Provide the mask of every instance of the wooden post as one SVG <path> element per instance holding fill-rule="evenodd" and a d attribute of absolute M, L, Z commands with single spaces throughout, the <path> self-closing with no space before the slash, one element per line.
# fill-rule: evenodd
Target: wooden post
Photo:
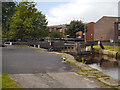
<path fill-rule="evenodd" d="M 75 43 L 75 53 L 76 55 L 80 54 L 80 50 L 79 43 Z"/>
<path fill-rule="evenodd" d="M 101 49 L 105 49 L 102 43 L 100 42 L 102 41 L 98 41 L 98 45 L 100 45 Z"/>

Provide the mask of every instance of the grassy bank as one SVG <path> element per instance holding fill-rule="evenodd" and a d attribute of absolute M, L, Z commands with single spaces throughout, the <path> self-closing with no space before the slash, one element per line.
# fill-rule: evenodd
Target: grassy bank
<path fill-rule="evenodd" d="M 15 81 L 10 78 L 8 74 L 2 74 L 0 77 L 1 79 L 2 77 L 2 85 L 1 84 L 0 89 L 1 87 L 2 86 L 2 88 L 22 88 L 18 86 Z"/>
<path fill-rule="evenodd" d="M 120 51 L 120 47 L 112 46 L 104 46 L 105 49 L 108 49 L 112 51 Z M 96 49 L 100 49 L 100 47 L 101 46 L 97 45 L 93 47 Z M 92 48 L 90 46 L 86 48 Z"/>

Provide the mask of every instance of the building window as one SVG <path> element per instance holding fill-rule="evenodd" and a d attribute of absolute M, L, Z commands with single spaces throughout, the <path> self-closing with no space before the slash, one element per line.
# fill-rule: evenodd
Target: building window
<path fill-rule="evenodd" d="M 118 36 L 118 40 L 120 40 L 120 36 Z"/>
<path fill-rule="evenodd" d="M 118 23 L 118 30 L 120 30 L 120 23 Z"/>
<path fill-rule="evenodd" d="M 56 27 L 55 29 L 54 27 L 54 31 L 57 31 Z"/>
<path fill-rule="evenodd" d="M 52 32 L 52 29 L 50 29 L 49 32 Z"/>
<path fill-rule="evenodd" d="M 62 29 L 60 29 L 60 32 L 62 32 Z"/>

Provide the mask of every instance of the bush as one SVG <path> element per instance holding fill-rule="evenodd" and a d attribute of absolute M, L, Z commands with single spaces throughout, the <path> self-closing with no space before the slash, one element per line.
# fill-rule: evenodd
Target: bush
<path fill-rule="evenodd" d="M 62 33 L 58 32 L 59 31 L 55 31 L 51 33 L 50 32 L 50 37 L 53 38 L 62 38 Z"/>

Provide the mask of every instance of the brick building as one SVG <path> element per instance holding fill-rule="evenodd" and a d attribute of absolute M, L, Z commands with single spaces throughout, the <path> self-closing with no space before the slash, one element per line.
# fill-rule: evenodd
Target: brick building
<path fill-rule="evenodd" d="M 115 41 L 120 40 L 120 22 L 119 21 L 114 23 L 115 27 Z"/>
<path fill-rule="evenodd" d="M 49 33 L 52 33 L 53 31 L 57 31 L 62 33 L 62 37 L 65 37 L 65 33 L 66 25 L 64 24 L 62 25 L 60 25 L 48 26 L 49 28 Z"/>
<path fill-rule="evenodd" d="M 112 40 L 116 42 L 116 41 L 120 40 L 120 25 L 119 18 L 117 17 L 109 17 L 103 16 L 103 17 L 96 22 L 97 23 L 92 22 L 87 24 L 87 30 L 86 37 L 87 41 L 94 40 Z"/>
<path fill-rule="evenodd" d="M 96 23 L 93 22 L 91 22 L 87 24 L 87 28 L 86 39 L 88 41 L 93 41 L 94 39 L 94 24 Z"/>
<path fill-rule="evenodd" d="M 104 16 L 94 24 L 94 40 L 111 40 L 118 41 L 119 38 L 120 40 L 120 24 L 118 24 L 118 17 L 108 17 Z"/>
<path fill-rule="evenodd" d="M 76 38 L 83 38 L 83 34 L 82 31 L 78 31 L 80 32 L 76 32 Z"/>

